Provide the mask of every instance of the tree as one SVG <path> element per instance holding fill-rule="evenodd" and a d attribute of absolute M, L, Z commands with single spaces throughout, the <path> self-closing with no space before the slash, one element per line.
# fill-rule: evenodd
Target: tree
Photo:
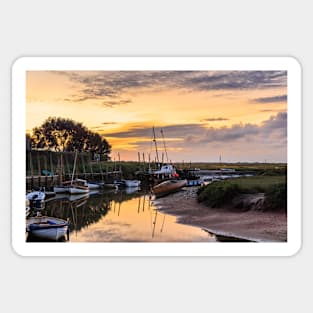
<path fill-rule="evenodd" d="M 33 129 L 31 138 L 32 146 L 38 149 L 50 149 L 58 151 L 73 151 L 77 150 L 82 153 L 82 151 L 96 153 L 100 154 L 104 160 L 109 159 L 109 154 L 111 150 L 111 147 L 106 139 L 102 138 L 100 134 L 90 131 L 81 123 L 68 119 L 57 117 L 49 117 L 42 125 Z"/>

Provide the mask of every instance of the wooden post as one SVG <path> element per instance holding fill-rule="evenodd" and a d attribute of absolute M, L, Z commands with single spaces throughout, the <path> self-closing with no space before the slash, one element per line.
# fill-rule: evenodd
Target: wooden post
<path fill-rule="evenodd" d="M 47 189 L 48 185 L 48 182 L 47 169 L 48 168 L 47 163 L 47 156 L 45 152 L 43 156 L 44 156 L 45 173 L 45 186 Z"/>
<path fill-rule="evenodd" d="M 92 167 L 92 163 L 91 154 L 89 154 L 89 162 L 90 168 L 92 179 L 94 179 L 93 168 Z"/>
<path fill-rule="evenodd" d="M 41 171 L 40 158 L 38 150 L 37 153 L 37 164 L 38 176 L 41 176 Z"/>
<path fill-rule="evenodd" d="M 142 155 L 143 163 L 143 171 L 145 171 L 145 155 L 143 151 Z"/>
<path fill-rule="evenodd" d="M 30 168 L 31 180 L 30 189 L 34 188 L 33 187 L 33 182 L 34 184 L 33 179 L 33 166 L 32 157 L 32 153 L 30 150 L 29 154 Z"/>
<path fill-rule="evenodd" d="M 52 159 L 52 153 L 53 152 L 49 151 L 49 155 L 50 165 L 50 171 L 53 177 L 54 173 L 54 169 Z"/>
<path fill-rule="evenodd" d="M 104 181 L 103 176 L 103 174 L 101 162 L 100 160 L 99 165 L 101 177 L 101 181 L 103 182 Z"/>
<path fill-rule="evenodd" d="M 67 180 L 67 175 L 71 174 L 70 173 L 70 171 L 68 159 L 68 155 L 65 153 L 64 153 L 66 164 L 66 169 L 67 173 L 65 173 L 65 178 L 66 176 L 65 180 L 66 178 Z M 62 151 L 61 153 L 63 153 Z"/>
<path fill-rule="evenodd" d="M 84 174 L 85 179 L 87 179 L 86 171 L 85 167 L 83 154 L 81 154 L 81 159 L 83 168 Z"/>

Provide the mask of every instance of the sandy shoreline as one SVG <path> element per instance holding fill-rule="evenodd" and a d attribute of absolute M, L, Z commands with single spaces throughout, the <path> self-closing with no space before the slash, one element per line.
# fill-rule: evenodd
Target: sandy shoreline
<path fill-rule="evenodd" d="M 283 213 L 264 212 L 256 211 L 235 212 L 225 209 L 208 208 L 203 204 L 197 202 L 196 197 L 196 187 L 188 187 L 177 193 L 169 195 L 165 197 L 154 200 L 153 202 L 157 209 L 166 213 L 177 216 L 177 222 L 185 224 L 199 227 L 218 235 L 227 236 L 244 239 L 251 241 L 264 242 L 282 242 L 287 241 L 287 215 Z"/>

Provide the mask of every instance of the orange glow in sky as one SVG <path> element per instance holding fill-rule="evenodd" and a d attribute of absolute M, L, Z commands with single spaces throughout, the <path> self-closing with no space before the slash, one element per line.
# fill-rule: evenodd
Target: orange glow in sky
<path fill-rule="evenodd" d="M 69 118 L 82 123 L 91 130 L 102 134 L 112 146 L 111 158 L 120 153 L 122 160 L 136 160 L 138 152 L 153 153 L 151 142 L 153 125 L 161 149 L 163 145 L 160 129 L 163 129 L 168 152 L 172 161 L 217 161 L 221 153 L 225 161 L 233 162 L 240 161 L 262 161 L 285 162 L 287 143 L 286 132 L 287 98 L 287 73 L 275 71 L 265 72 L 204 72 L 200 71 L 190 72 L 164 72 L 160 71 L 124 72 L 95 71 L 87 72 L 32 71 L 27 73 L 26 131 L 30 132 L 34 127 L 39 126 L 50 116 Z"/>

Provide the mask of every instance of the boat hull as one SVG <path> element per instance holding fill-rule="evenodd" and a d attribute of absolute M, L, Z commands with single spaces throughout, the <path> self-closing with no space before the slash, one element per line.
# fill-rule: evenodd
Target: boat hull
<path fill-rule="evenodd" d="M 68 188 L 68 192 L 71 194 L 87 194 L 89 192 L 89 188 L 79 187 L 80 186 L 74 187 L 76 186 L 72 186 Z"/>
<path fill-rule="evenodd" d="M 187 182 L 187 180 L 168 180 L 170 181 L 165 181 L 153 187 L 152 190 L 156 197 L 162 197 L 167 195 L 178 191 L 185 186 L 186 186 Z"/>
<path fill-rule="evenodd" d="M 53 188 L 53 191 L 56 193 L 68 193 L 68 187 L 58 186 L 57 186 Z"/>
<path fill-rule="evenodd" d="M 64 220 L 52 217 L 43 216 L 41 217 L 35 217 L 27 219 L 26 230 L 28 233 L 28 237 L 35 238 L 50 241 L 60 241 L 68 236 L 69 230 L 69 222 Z"/>

